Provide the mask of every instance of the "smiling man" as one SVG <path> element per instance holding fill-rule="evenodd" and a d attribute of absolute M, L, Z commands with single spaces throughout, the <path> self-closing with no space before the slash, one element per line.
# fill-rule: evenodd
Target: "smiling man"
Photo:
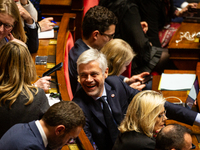
<path fill-rule="evenodd" d="M 0 150 L 27 150 L 29 149 L 34 150 L 57 150 L 61 148 L 65 145 L 69 144 L 70 141 L 78 136 L 82 129 L 85 124 L 85 117 L 82 110 L 78 105 L 71 101 L 63 101 L 58 103 L 57 103 L 50 107 L 44 115 L 41 120 L 33 121 L 28 123 L 22 124 L 17 124 L 10 128 L 3 136 L 0 140 Z"/>
<path fill-rule="evenodd" d="M 73 99 L 73 101 L 79 105 L 82 109 L 85 115 L 86 119 L 86 124 L 84 130 L 91 143 L 95 145 L 99 150 L 111 150 L 114 143 L 117 137 L 119 132 L 117 128 L 120 124 L 123 119 L 129 104 L 132 99 L 139 91 L 130 87 L 125 83 L 117 76 L 108 76 L 108 72 L 107 63 L 105 55 L 97 50 L 93 49 L 89 49 L 81 54 L 77 61 L 77 69 L 80 79 L 80 83 L 82 87 L 78 90 Z M 183 122 L 188 124 L 193 125 L 194 122 L 199 123 L 198 113 L 183 107 L 167 102 L 165 103 L 166 115 L 168 118 Z"/>
<path fill-rule="evenodd" d="M 90 49 L 81 54 L 77 61 L 77 69 L 80 79 L 80 83 L 82 87 L 76 94 L 73 101 L 77 103 L 83 110 L 87 119 L 86 126 L 84 129 L 86 134 L 91 142 L 92 143 L 96 143 L 97 147 L 101 150 L 107 150 L 111 149 L 118 134 L 117 125 L 119 125 L 124 116 L 129 103 L 134 96 L 138 91 L 131 88 L 125 83 L 117 76 L 112 76 L 108 77 L 108 73 L 107 62 L 105 55 L 101 53 L 98 50 Z M 113 116 L 111 119 L 114 123 L 112 127 L 116 132 L 109 132 L 110 130 L 108 122 L 104 119 L 104 115 L 102 111 L 101 107 L 103 107 L 103 103 L 99 101 L 100 97 L 105 97 L 105 101 L 109 104 L 108 106 Z"/>
<path fill-rule="evenodd" d="M 107 8 L 100 6 L 95 6 L 91 8 L 90 8 L 85 15 L 83 20 L 82 27 L 83 34 L 82 39 L 78 39 L 75 43 L 73 48 L 70 50 L 69 55 L 69 62 L 68 62 L 70 81 L 73 94 L 76 92 L 78 83 L 77 80 L 78 73 L 77 72 L 77 67 L 76 62 L 78 58 L 82 53 L 90 48 L 98 49 L 99 50 L 109 41 L 114 38 L 115 28 L 117 23 L 117 19 L 113 12 L 108 10 Z"/>

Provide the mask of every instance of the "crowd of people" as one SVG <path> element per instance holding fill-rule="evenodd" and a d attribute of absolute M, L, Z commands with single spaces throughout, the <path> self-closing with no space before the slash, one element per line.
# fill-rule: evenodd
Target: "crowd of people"
<path fill-rule="evenodd" d="M 77 138 L 82 129 L 93 146 L 98 150 L 129 150 L 133 149 L 140 150 L 144 149 L 169 150 L 188 150 L 192 148 L 192 144 L 191 131 L 185 127 L 180 125 L 164 125 L 168 118 L 185 123 L 189 125 L 196 125 L 200 126 L 200 113 L 166 101 L 162 94 L 152 90 L 152 81 L 143 84 L 143 80 L 154 71 L 161 73 L 164 69 L 175 66 L 170 62 L 167 48 L 162 48 L 159 39 L 158 32 L 175 16 L 181 17 L 187 15 L 192 15 L 188 8 L 196 9 L 197 3 L 187 3 L 182 9 L 178 9 L 174 6 L 172 0 L 100 0 L 98 6 L 91 7 L 86 13 L 82 22 L 82 38 L 75 41 L 74 46 L 69 52 L 69 60 L 68 64 L 71 88 L 74 96 L 72 101 L 62 101 L 57 103 L 50 107 L 45 91 L 49 89 L 51 77 L 49 76 L 43 77 L 36 81 L 36 69 L 30 53 L 37 53 L 39 44 L 38 33 L 52 29 L 55 25 L 52 21 L 52 17 L 42 19 L 38 19 L 38 11 L 30 0 L 0 0 L 0 114 L 1 121 L 0 128 L 0 149 L 6 149 L 19 150 L 23 149 L 42 150 L 57 150 L 68 144 L 73 140 Z M 126 77 L 121 74 L 126 70 L 131 62 L 131 77 Z"/>

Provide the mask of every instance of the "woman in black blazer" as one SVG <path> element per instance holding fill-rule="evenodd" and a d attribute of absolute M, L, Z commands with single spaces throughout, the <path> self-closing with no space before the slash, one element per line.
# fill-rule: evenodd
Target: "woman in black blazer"
<path fill-rule="evenodd" d="M 144 150 L 142 149 L 149 150 L 154 150 L 155 148 L 155 140 L 154 138 L 158 131 L 164 127 L 165 121 L 167 119 L 165 115 L 165 110 L 164 105 L 165 101 L 163 97 L 160 93 L 154 91 L 148 90 L 140 92 L 133 98 L 133 99 L 129 105 L 126 115 L 119 127 L 120 133 L 113 147 L 113 150 L 125 150 L 123 149 L 130 150 Z"/>

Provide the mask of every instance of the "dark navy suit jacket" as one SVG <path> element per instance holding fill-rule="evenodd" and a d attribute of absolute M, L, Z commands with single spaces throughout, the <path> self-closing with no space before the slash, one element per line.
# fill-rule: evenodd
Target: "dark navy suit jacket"
<path fill-rule="evenodd" d="M 24 31 L 25 30 L 27 38 L 27 43 L 26 43 L 28 47 L 30 53 L 36 53 L 38 50 L 39 43 L 38 34 L 38 28 L 37 24 L 35 29 L 33 29 L 29 28 L 25 23 Z"/>
<path fill-rule="evenodd" d="M 73 101 L 77 103 L 82 109 L 86 117 L 86 125 L 84 128 L 84 130 L 91 143 L 95 142 L 95 143 L 99 149 L 100 150 L 111 150 L 113 145 L 110 143 L 112 143 L 109 137 L 108 129 L 107 128 L 104 118 L 102 110 L 97 101 L 95 101 L 92 97 L 88 96 L 82 88 L 74 95 Z M 107 95 L 107 100 L 111 108 L 113 116 L 117 124 L 120 125 L 120 123 L 123 119 L 127 109 L 128 105 L 132 99 L 139 91 L 130 87 L 119 78 L 120 77 L 114 76 L 109 76 L 105 81 L 105 87 Z M 165 104 L 165 108 L 167 111 L 167 116 L 168 118 L 183 122 L 191 125 L 193 124 L 196 117 L 197 113 L 181 106 L 178 106 L 174 104 L 167 102 Z"/>
<path fill-rule="evenodd" d="M 95 143 L 100 150 L 107 150 L 111 149 L 113 145 L 110 139 L 110 137 L 104 118 L 102 110 L 100 106 L 97 101 L 96 101 L 91 97 L 88 96 L 82 88 L 75 94 L 75 96 L 72 100 L 77 103 L 82 109 L 83 110 L 86 117 L 86 125 L 84 128 L 84 130 L 91 143 L 95 142 Z M 118 77 L 116 76 L 109 76 L 105 81 L 105 87 L 107 95 L 107 100 L 111 108 L 113 116 L 117 124 L 119 125 L 122 120 L 123 119 L 127 109 L 129 103 L 132 99 L 139 91 L 132 88 L 131 88 Z"/>
<path fill-rule="evenodd" d="M 40 133 L 34 121 L 31 122 L 23 124 L 17 124 L 12 127 L 4 134 L 0 140 L 0 150 L 29 150 L 27 149 L 36 150 L 46 150 Z"/>
<path fill-rule="evenodd" d="M 74 95 L 77 89 L 78 82 L 77 81 L 77 75 L 78 77 L 77 68 L 77 63 L 76 63 L 79 56 L 85 51 L 89 49 L 89 47 L 81 40 L 83 39 L 79 39 L 75 42 L 74 46 L 69 52 L 68 68 L 69 72 L 70 82 L 73 94 Z"/>

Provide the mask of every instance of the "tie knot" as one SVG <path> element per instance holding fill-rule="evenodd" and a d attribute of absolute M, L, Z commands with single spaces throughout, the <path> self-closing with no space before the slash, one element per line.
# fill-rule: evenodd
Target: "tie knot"
<path fill-rule="evenodd" d="M 102 102 L 105 102 L 105 97 L 107 96 L 103 96 L 98 99 Z"/>

